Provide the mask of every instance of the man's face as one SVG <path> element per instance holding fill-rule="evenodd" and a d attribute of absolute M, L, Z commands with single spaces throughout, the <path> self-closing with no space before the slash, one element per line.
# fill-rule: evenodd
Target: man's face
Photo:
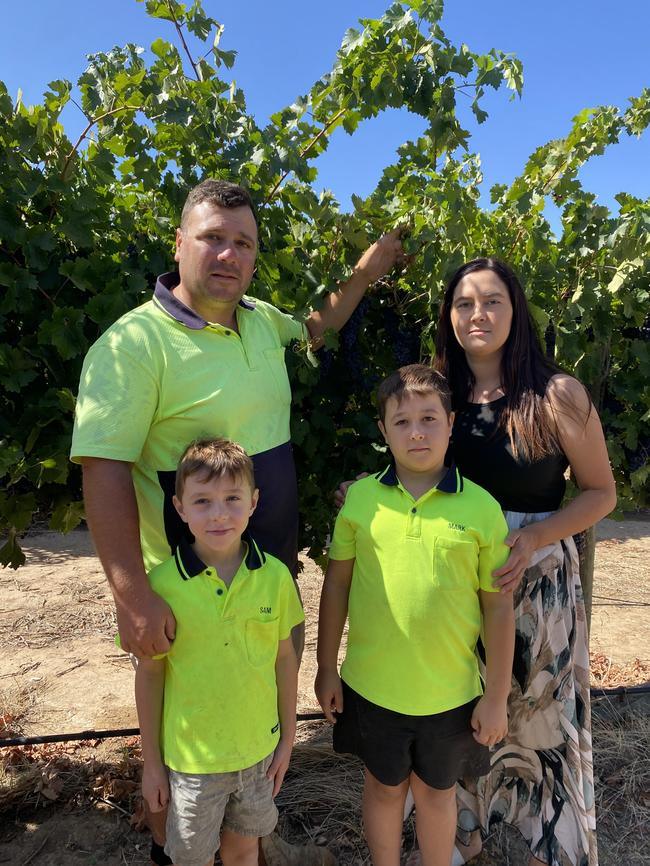
<path fill-rule="evenodd" d="M 251 210 L 247 207 L 225 208 L 204 202 L 195 206 L 187 215 L 184 227 L 177 230 L 175 259 L 179 266 L 180 284 L 175 293 L 179 298 L 208 321 L 218 320 L 218 315 L 226 311 L 232 312 L 249 287 L 254 272 L 257 249 L 257 227 Z"/>

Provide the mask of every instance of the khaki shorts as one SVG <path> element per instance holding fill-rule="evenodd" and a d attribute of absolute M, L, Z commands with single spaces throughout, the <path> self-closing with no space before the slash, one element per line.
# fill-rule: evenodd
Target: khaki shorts
<path fill-rule="evenodd" d="M 265 777 L 273 758 L 272 754 L 253 766 L 237 772 L 209 774 L 187 774 L 169 770 L 170 802 L 167 819 L 165 852 L 177 866 L 202 866 L 211 859 L 219 848 L 221 830 L 225 829 L 243 836 L 260 837 L 270 834 L 276 826 L 278 813 L 272 797 L 273 781 Z"/>

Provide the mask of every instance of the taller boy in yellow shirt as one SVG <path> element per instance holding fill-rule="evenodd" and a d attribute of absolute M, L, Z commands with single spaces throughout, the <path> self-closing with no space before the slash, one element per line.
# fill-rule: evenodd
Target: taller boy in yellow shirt
<path fill-rule="evenodd" d="M 493 590 L 491 573 L 507 559 L 507 526 L 496 500 L 444 463 L 453 421 L 448 384 L 435 370 L 422 365 L 410 365 L 389 376 L 378 389 L 379 426 L 394 458 L 388 469 L 353 484 L 336 522 L 320 607 L 316 693 L 327 718 L 334 723 L 334 749 L 359 755 L 366 766 L 363 806 L 365 830 L 374 866 L 399 866 L 404 801 L 410 785 L 417 809 L 417 831 L 423 866 L 449 866 L 452 860 L 456 820 L 455 782 L 462 776 L 484 774 L 489 766 L 488 748 L 503 738 L 507 730 L 506 704 L 510 686 L 514 641 L 513 596 Z M 487 671 L 484 692 L 475 651 L 482 625 L 487 656 Z M 337 657 L 346 616 L 350 620 L 346 654 L 339 678 Z"/>

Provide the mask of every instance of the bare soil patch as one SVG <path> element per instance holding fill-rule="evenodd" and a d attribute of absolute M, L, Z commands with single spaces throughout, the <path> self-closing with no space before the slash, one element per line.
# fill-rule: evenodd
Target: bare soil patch
<path fill-rule="evenodd" d="M 624 521 L 602 520 L 597 528 L 597 539 L 591 633 L 590 640 L 592 651 L 603 653 L 622 665 L 637 658 L 650 663 L 650 518 Z"/>
<path fill-rule="evenodd" d="M 27 565 L 16 572 L 3 571 L 0 617 L 0 735 L 13 732 L 27 735 L 136 727 L 132 669 L 127 657 L 116 649 L 113 640 L 116 629 L 111 597 L 87 532 L 79 530 L 66 537 L 46 531 L 26 539 Z M 137 738 L 76 743 L 0 751 L 0 864 L 59 866 L 148 864 L 148 836 L 139 831 L 140 818 L 137 785 L 139 755 Z M 599 524 L 591 635 L 593 685 L 640 684 L 650 682 L 650 522 L 646 518 L 619 522 L 607 520 Z M 595 701 L 594 734 L 601 866 L 647 864 L 650 847 L 650 701 Z M 286 838 L 329 845 L 345 865 L 369 863 L 360 830 L 359 800 L 361 769 L 357 763 L 331 754 L 328 727 L 322 723 L 302 723 L 293 768 L 281 793 L 282 831 Z M 322 572 L 307 559 L 300 583 L 308 624 L 300 681 L 299 713 L 317 709 L 312 687 L 315 670 L 316 624 Z M 494 835 L 476 864 L 524 866 L 526 859 L 516 832 L 505 829 Z M 413 842 L 412 827 L 406 826 L 406 848 Z"/>

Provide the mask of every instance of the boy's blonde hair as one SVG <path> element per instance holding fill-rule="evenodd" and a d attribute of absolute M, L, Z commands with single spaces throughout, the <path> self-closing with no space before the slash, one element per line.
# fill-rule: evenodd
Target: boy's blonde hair
<path fill-rule="evenodd" d="M 433 392 L 438 395 L 448 417 L 451 411 L 451 392 L 446 378 L 433 368 L 423 364 L 412 364 L 400 368 L 388 376 L 380 385 L 377 392 L 377 406 L 380 419 L 384 423 L 387 401 L 393 396 L 400 404 L 405 394 L 415 394 L 422 395 Z"/>
<path fill-rule="evenodd" d="M 206 483 L 215 478 L 229 476 L 235 479 L 244 479 L 253 491 L 255 486 L 253 462 L 240 445 L 225 438 L 205 438 L 193 441 L 185 449 L 178 463 L 175 482 L 175 493 L 177 498 L 181 500 L 187 478 L 193 475 L 201 475 L 200 481 Z"/>

